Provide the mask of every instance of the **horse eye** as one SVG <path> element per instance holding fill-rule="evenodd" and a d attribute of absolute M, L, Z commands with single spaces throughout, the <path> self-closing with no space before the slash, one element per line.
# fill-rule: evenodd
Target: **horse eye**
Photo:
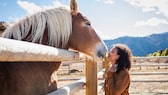
<path fill-rule="evenodd" d="M 86 22 L 86 25 L 90 26 L 92 24 L 90 22 Z"/>

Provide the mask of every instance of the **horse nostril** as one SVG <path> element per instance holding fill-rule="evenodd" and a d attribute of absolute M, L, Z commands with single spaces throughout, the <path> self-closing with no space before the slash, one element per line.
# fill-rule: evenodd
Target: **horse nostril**
<path fill-rule="evenodd" d="M 105 44 L 99 44 L 97 48 L 97 56 L 100 57 L 106 57 L 107 55 L 107 48 L 103 45 Z"/>
<path fill-rule="evenodd" d="M 100 57 L 105 57 L 105 52 L 104 52 L 101 50 L 97 52 L 97 56 Z"/>

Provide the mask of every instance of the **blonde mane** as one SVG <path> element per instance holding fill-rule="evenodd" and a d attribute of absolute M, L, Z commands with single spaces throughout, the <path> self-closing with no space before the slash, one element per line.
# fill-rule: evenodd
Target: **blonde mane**
<path fill-rule="evenodd" d="M 35 42 L 39 41 L 40 45 L 42 42 L 43 36 L 45 28 L 47 27 L 48 29 L 48 41 L 50 46 L 54 46 L 57 47 L 61 44 L 60 43 L 62 44 L 62 48 L 65 47 L 69 39 L 70 35 L 72 31 L 72 18 L 71 13 L 68 9 L 64 8 L 60 7 L 62 8 L 56 8 L 43 11 L 37 13 L 20 21 L 12 26 L 6 29 L 2 37 L 9 38 L 13 37 L 14 39 L 21 40 L 28 36 L 28 35 L 31 30 L 31 36 L 30 40 L 33 42 Z"/>

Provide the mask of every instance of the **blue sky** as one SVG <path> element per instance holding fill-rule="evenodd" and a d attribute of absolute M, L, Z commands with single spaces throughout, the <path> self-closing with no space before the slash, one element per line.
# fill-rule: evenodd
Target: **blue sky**
<path fill-rule="evenodd" d="M 168 0 L 77 0 L 80 12 L 87 17 L 88 17 L 97 33 L 99 34 L 101 38 L 106 39 L 113 39 L 124 36 L 144 36 L 149 35 L 154 33 L 156 34 L 166 32 L 168 32 Z M 69 6 L 69 0 L 1 0 L 0 3 L 0 11 L 1 9 L 0 17 L 0 21 L 10 22 L 14 22 L 20 19 L 22 19 L 26 16 L 30 15 L 42 9 L 63 6 Z"/>

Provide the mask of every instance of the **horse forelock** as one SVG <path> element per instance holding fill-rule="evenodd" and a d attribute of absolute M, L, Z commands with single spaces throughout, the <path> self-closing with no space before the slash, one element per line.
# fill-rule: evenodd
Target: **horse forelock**
<path fill-rule="evenodd" d="M 33 15 L 22 20 L 10 27 L 6 29 L 3 35 L 3 37 L 9 38 L 13 37 L 12 38 L 19 40 L 21 40 L 28 36 L 28 35 L 31 30 L 30 40 L 33 42 L 37 42 L 38 40 L 40 44 L 42 43 L 44 31 L 47 26 L 48 30 L 48 41 L 50 46 L 53 46 L 58 47 L 60 44 L 60 42 L 62 46 L 60 47 L 64 48 L 67 45 L 70 35 L 72 31 L 72 18 L 71 13 L 68 9 L 64 8 L 60 7 L 62 8 L 55 8 L 39 12 Z"/>

